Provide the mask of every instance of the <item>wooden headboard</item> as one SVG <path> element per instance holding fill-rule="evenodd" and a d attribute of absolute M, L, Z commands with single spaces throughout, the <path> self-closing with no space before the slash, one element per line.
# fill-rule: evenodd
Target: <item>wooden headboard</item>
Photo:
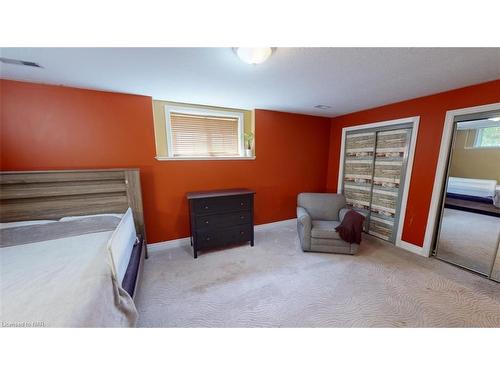
<path fill-rule="evenodd" d="M 66 216 L 90 215 L 104 213 L 124 213 L 130 206 L 133 212 L 137 233 L 142 235 L 146 240 L 140 180 L 140 173 L 138 169 L 107 169 L 103 170 L 72 170 L 5 172 L 0 172 L 0 222 L 5 222 L 46 219 L 51 220 L 56 220 Z"/>

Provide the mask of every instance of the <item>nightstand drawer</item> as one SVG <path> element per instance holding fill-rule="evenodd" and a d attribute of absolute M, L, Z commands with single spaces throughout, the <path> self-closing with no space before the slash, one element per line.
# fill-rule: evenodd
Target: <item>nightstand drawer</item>
<path fill-rule="evenodd" d="M 249 241 L 252 239 L 253 231 L 253 226 L 247 224 L 236 227 L 226 228 L 222 230 L 208 230 L 200 231 L 195 234 L 196 238 L 195 239 L 196 245 L 199 249 L 203 249 L 217 247 Z"/>
<path fill-rule="evenodd" d="M 238 225 L 247 224 L 251 222 L 252 216 L 250 211 L 242 211 L 238 212 L 235 212 L 220 214 L 197 216 L 195 218 L 195 222 L 197 230 L 205 230 L 213 228 L 228 227 L 232 227 Z"/>
<path fill-rule="evenodd" d="M 215 198 L 197 199 L 193 201 L 193 210 L 195 214 L 203 214 L 214 213 L 249 210 L 252 207 L 253 195 L 239 195 L 237 196 L 221 197 Z"/>

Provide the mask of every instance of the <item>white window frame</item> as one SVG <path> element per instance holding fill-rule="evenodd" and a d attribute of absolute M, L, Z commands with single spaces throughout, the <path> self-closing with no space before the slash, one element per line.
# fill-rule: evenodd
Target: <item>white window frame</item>
<path fill-rule="evenodd" d="M 156 158 L 162 160 L 224 160 L 255 159 L 255 157 L 245 157 L 244 144 L 244 111 L 227 111 L 201 108 L 197 108 L 186 106 L 179 106 L 165 105 L 165 123 L 166 129 L 167 151 L 168 157 Z M 198 116 L 214 116 L 221 117 L 238 118 L 238 152 L 239 156 L 217 156 L 181 157 L 173 155 L 173 147 L 171 123 L 171 113 L 177 113 Z"/>

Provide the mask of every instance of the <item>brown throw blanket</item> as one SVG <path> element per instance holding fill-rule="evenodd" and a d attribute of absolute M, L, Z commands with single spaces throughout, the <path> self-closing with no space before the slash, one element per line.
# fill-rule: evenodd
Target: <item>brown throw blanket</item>
<path fill-rule="evenodd" d="M 342 240 L 343 240 L 349 243 L 353 243 L 360 244 L 361 240 L 361 236 L 363 228 L 363 224 L 365 217 L 359 213 L 353 210 L 349 210 L 344 217 L 340 225 L 335 228 Z"/>

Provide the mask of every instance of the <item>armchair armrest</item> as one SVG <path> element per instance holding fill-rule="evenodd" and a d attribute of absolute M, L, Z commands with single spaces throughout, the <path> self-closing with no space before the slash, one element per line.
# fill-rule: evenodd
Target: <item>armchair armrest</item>
<path fill-rule="evenodd" d="M 299 237 L 301 244 L 303 250 L 308 251 L 311 249 L 311 239 L 312 219 L 311 217 L 305 208 L 298 206 L 297 209 L 297 226 Z"/>
<path fill-rule="evenodd" d="M 297 218 L 298 222 L 305 226 L 310 225 L 311 225 L 311 217 L 308 213 L 305 208 L 299 206 L 298 208 L 297 206 Z"/>
<path fill-rule="evenodd" d="M 346 207 L 343 208 L 341 208 L 339 212 L 339 221 L 342 222 L 344 218 L 348 211 L 349 213 L 350 209 Z"/>

